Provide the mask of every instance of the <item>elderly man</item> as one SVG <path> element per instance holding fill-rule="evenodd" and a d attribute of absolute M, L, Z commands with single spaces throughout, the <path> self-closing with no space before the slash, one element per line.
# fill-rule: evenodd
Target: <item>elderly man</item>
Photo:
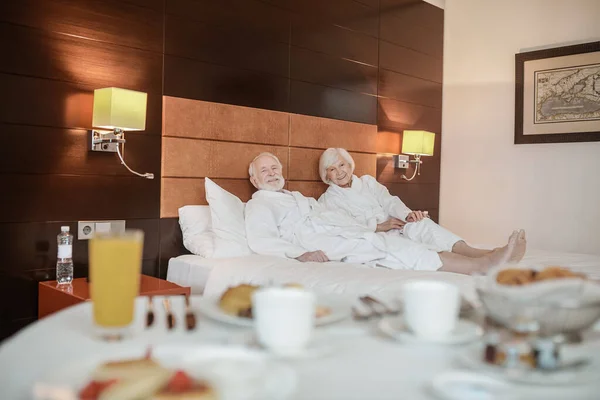
<path fill-rule="evenodd" d="M 313 198 L 306 197 L 298 192 L 291 192 L 283 189 L 285 181 L 282 175 L 282 166 L 277 157 L 270 153 L 261 153 L 250 163 L 249 172 L 251 182 L 258 190 L 247 203 L 245 212 L 247 240 L 250 248 L 258 254 L 273 255 L 304 261 L 325 262 L 330 260 L 347 262 L 376 264 L 395 269 L 438 270 L 462 273 L 468 273 L 486 270 L 490 267 L 507 261 L 515 243 L 491 252 L 487 257 L 472 258 L 455 255 L 446 258 L 444 263 L 437 253 L 423 246 L 412 246 L 410 251 L 392 250 L 402 248 L 396 241 L 408 240 L 401 237 L 385 238 L 348 215 L 334 210 L 328 210 L 323 207 Z"/>

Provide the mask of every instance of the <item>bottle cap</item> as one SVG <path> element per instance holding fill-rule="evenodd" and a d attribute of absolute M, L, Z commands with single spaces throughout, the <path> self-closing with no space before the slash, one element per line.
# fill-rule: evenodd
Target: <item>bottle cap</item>
<path fill-rule="evenodd" d="M 70 228 L 69 226 L 61 226 L 61 232 L 69 232 Z"/>

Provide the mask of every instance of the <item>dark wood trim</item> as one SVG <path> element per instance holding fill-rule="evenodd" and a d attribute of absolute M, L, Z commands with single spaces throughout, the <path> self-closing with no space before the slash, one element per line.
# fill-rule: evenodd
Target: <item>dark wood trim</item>
<path fill-rule="evenodd" d="M 515 54 L 515 119 L 514 144 L 556 143 L 583 142 L 591 142 L 600 141 L 600 131 L 573 133 L 545 134 L 523 134 L 523 127 L 524 87 L 524 68 L 525 62 L 535 60 L 600 51 L 600 41 L 541 50 Z"/>

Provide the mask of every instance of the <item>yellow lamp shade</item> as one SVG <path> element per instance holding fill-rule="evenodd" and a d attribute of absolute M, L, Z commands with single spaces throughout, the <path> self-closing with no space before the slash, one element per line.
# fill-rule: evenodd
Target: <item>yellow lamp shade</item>
<path fill-rule="evenodd" d="M 402 153 L 416 155 L 421 155 L 432 156 L 434 152 L 435 133 L 419 130 L 406 130 L 403 132 L 402 149 Z"/>
<path fill-rule="evenodd" d="M 115 129 L 117 128 L 126 131 L 145 130 L 146 115 L 147 93 L 112 87 L 108 88 L 97 89 L 94 91 L 93 112 L 93 118 L 92 125 L 96 128 Z"/>

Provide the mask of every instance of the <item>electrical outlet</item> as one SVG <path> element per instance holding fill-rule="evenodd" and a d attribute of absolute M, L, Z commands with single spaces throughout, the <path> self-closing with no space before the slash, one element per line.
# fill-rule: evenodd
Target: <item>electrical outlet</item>
<path fill-rule="evenodd" d="M 95 222 L 93 221 L 79 221 L 78 224 L 78 234 L 77 239 L 80 240 L 88 240 L 92 238 L 95 232 Z"/>
<path fill-rule="evenodd" d="M 107 221 L 78 221 L 78 233 L 77 240 L 88 240 L 92 238 L 96 232 L 101 233 L 123 233 L 126 227 L 125 220 L 111 220 Z"/>

